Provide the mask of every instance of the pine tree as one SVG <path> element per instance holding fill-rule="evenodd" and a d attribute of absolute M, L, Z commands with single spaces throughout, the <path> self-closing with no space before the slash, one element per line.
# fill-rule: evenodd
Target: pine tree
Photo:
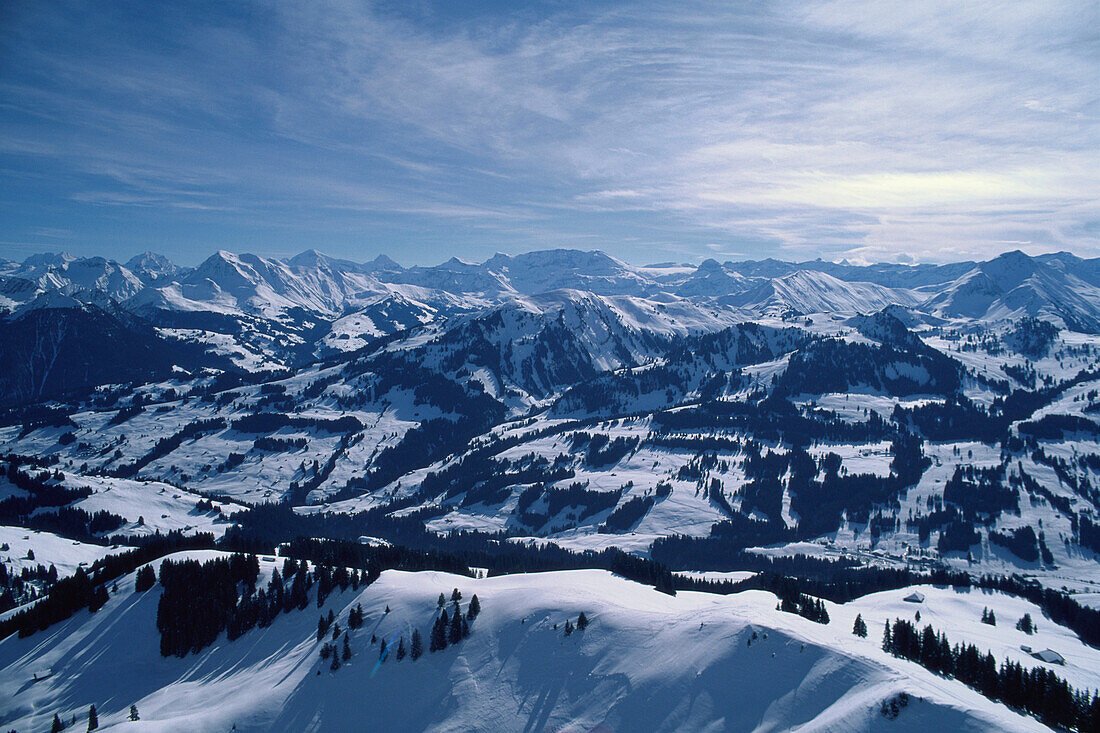
<path fill-rule="evenodd" d="M 283 577 L 288 579 L 298 573 L 298 563 L 292 558 L 287 558 L 284 562 L 282 571 Z"/>
<path fill-rule="evenodd" d="M 567 636 L 571 635 L 573 631 L 573 626 L 571 620 L 567 619 L 565 623 L 564 630 L 564 635 Z"/>
<path fill-rule="evenodd" d="M 480 603 L 476 594 L 474 594 L 471 599 L 468 607 L 467 614 L 469 620 L 473 620 L 480 614 Z"/>
<path fill-rule="evenodd" d="M 379 656 L 379 660 L 384 662 L 386 655 L 387 647 L 387 643 L 385 638 L 383 638 L 380 645 Z"/>
<path fill-rule="evenodd" d="M 52 723 L 51 729 L 51 733 L 59 733 L 64 730 L 65 727 L 64 724 L 55 712 Z"/>
<path fill-rule="evenodd" d="M 890 624 L 888 620 L 885 623 L 882 645 L 883 651 L 893 653 L 894 648 Z"/>
<path fill-rule="evenodd" d="M 867 628 L 866 624 L 862 618 L 861 614 L 857 614 L 853 628 L 853 634 L 863 638 L 867 637 Z"/>
<path fill-rule="evenodd" d="M 588 620 L 584 612 L 580 612 L 576 626 L 578 631 L 584 630 L 588 625 Z"/>
<path fill-rule="evenodd" d="M 352 629 L 357 629 L 363 626 L 364 620 L 363 610 L 360 602 L 349 614 L 348 626 Z"/>
<path fill-rule="evenodd" d="M 328 629 L 328 625 L 324 616 L 319 617 L 317 632 L 317 640 L 319 641 L 323 639 Z"/>
<path fill-rule="evenodd" d="M 418 629 L 414 629 L 412 635 L 411 641 L 410 656 L 413 661 L 417 660 L 423 654 L 423 650 L 421 636 Z"/>
<path fill-rule="evenodd" d="M 1035 628 L 1029 613 L 1025 613 L 1023 617 L 1017 622 L 1016 627 L 1018 630 L 1022 631 L 1026 634 L 1034 634 Z"/>
<path fill-rule="evenodd" d="M 462 628 L 462 615 L 456 603 L 449 626 L 448 633 L 448 642 L 453 645 L 461 641 L 463 637 Z"/>
<path fill-rule="evenodd" d="M 332 661 L 330 665 L 330 670 L 334 672 L 339 670 L 340 666 L 339 655 L 332 653 Z"/>
<path fill-rule="evenodd" d="M 352 655 L 347 633 L 344 637 L 342 656 L 343 661 L 345 662 L 351 659 Z"/>
<path fill-rule="evenodd" d="M 335 641 L 339 637 L 341 633 L 341 629 L 339 623 L 335 622 L 333 625 L 332 638 Z"/>
<path fill-rule="evenodd" d="M 91 612 L 95 612 L 104 606 L 109 601 L 109 595 L 105 585 L 101 585 L 94 590 L 91 598 L 88 604 L 88 608 Z"/>
<path fill-rule="evenodd" d="M 454 588 L 451 596 L 451 600 L 456 603 L 462 599 L 462 595 L 458 589 Z"/>
<path fill-rule="evenodd" d="M 443 609 L 446 603 L 445 597 L 443 593 L 440 593 L 437 603 L 437 609 Z"/>
<path fill-rule="evenodd" d="M 135 579 L 135 592 L 143 592 L 152 588 L 156 581 L 155 573 L 150 565 L 146 565 L 138 570 Z"/>
<path fill-rule="evenodd" d="M 406 655 L 406 649 L 404 640 L 403 636 L 399 638 L 399 642 L 398 647 L 396 653 L 396 659 L 399 661 L 403 659 Z"/>
<path fill-rule="evenodd" d="M 433 626 L 430 638 L 429 651 L 432 652 L 440 651 L 446 648 L 447 644 L 447 635 L 449 618 L 445 609 L 443 609 Z"/>
<path fill-rule="evenodd" d="M 88 717 L 88 732 L 98 729 L 98 716 L 94 704 L 90 706 Z"/>
<path fill-rule="evenodd" d="M 129 720 L 136 721 L 140 719 L 140 717 L 136 705 L 132 704 L 129 711 Z"/>

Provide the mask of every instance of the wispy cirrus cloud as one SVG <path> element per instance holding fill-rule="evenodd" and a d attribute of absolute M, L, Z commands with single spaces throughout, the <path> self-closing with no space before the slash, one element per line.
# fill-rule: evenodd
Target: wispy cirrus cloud
<path fill-rule="evenodd" d="M 434 262 L 441 249 L 468 256 L 576 241 L 633 260 L 704 257 L 720 251 L 755 256 L 939 260 L 988 256 L 1011 247 L 1100 255 L 1100 70 L 1096 50 L 1100 13 L 1094 3 L 1030 4 L 863 2 L 776 2 L 744 6 L 704 3 L 500 7 L 394 6 L 334 0 L 309 5 L 274 0 L 245 8 L 211 5 L 202 13 L 145 5 L 37 7 L 14 14 L 0 59 L 0 166 L 25 184 L 0 185 L 6 226 L 24 238 L 39 226 L 71 230 L 76 244 L 118 243 L 119 222 L 176 246 L 231 246 L 274 238 L 279 246 L 315 246 L 348 256 L 399 247 L 411 261 Z"/>

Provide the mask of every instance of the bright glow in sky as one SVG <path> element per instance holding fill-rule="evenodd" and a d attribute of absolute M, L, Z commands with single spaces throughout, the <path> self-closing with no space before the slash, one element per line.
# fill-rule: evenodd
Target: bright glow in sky
<path fill-rule="evenodd" d="M 45 2 L 14 0 L 0 4 L 0 257 L 17 259 L 48 250 L 125 258 L 149 248 L 191 265 L 219 248 L 283 257 L 311 247 L 359 261 L 383 252 L 406 265 L 554 247 L 599 249 L 632 262 L 697 261 L 705 257 L 933 261 L 988 258 L 1010 248 L 1100 256 L 1100 4 L 1094 2 L 930 2 L 596 3 L 271 1 L 251 3 Z"/>

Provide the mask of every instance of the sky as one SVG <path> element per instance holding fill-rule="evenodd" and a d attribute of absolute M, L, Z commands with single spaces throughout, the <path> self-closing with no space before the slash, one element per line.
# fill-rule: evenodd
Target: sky
<path fill-rule="evenodd" d="M 193 265 L 218 248 L 281 257 L 311 248 L 362 262 L 383 253 L 408 266 L 557 247 L 600 250 L 634 263 L 756 259 L 933 262 L 988 258 L 1009 249 L 1100 256 L 1100 2 L 688 2 L 354 2 L 347 0 L 186 2 L 0 2 L 0 257 L 18 260 L 50 250 L 123 259 L 149 249 Z"/>

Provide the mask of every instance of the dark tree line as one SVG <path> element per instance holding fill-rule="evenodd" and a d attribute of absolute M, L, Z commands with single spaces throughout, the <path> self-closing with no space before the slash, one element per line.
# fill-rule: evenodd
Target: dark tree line
<path fill-rule="evenodd" d="M 78 568 L 75 574 L 57 581 L 50 589 L 48 594 L 31 607 L 0 623 L 0 639 L 17 630 L 20 637 L 26 637 L 55 623 L 67 619 L 77 610 L 85 608 L 92 612 L 98 611 L 110 598 L 106 586 L 94 584 L 82 567 Z"/>
<path fill-rule="evenodd" d="M 108 583 L 148 562 L 173 552 L 190 549 L 206 549 L 216 547 L 212 535 L 185 536 L 177 532 L 166 535 L 156 534 L 142 539 L 142 546 L 128 552 L 110 555 L 95 561 L 86 572 L 82 567 L 72 576 L 57 581 L 49 590 L 46 596 L 31 607 L 0 621 L 0 640 L 15 632 L 25 637 L 71 616 L 84 607 L 96 612 L 108 599 L 106 587 Z"/>
<path fill-rule="evenodd" d="M 1054 622 L 1067 626 L 1093 647 L 1100 648 L 1100 611 L 1084 606 L 1067 594 L 1018 577 L 984 576 L 975 580 L 965 573 L 944 571 L 918 572 L 905 569 L 858 567 L 857 561 L 800 557 L 770 558 L 743 551 L 741 530 L 730 540 L 722 535 L 723 524 L 717 525 L 709 538 L 675 536 L 657 539 L 651 547 L 650 559 L 628 556 L 618 550 L 574 552 L 552 544 L 531 545 L 503 541 L 510 535 L 502 533 L 460 532 L 443 537 L 432 534 L 407 517 L 387 518 L 385 508 L 353 515 L 322 517 L 297 515 L 287 506 L 265 505 L 237 515 L 243 529 L 228 531 L 224 545 L 228 549 L 270 553 L 275 545 L 304 534 L 340 538 L 344 540 L 294 540 L 289 546 L 304 555 L 317 552 L 320 562 L 365 568 L 373 557 L 380 568 L 423 569 L 433 568 L 471 576 L 470 566 L 488 568 L 491 575 L 582 568 L 601 568 L 673 593 L 677 589 L 727 593 L 753 588 L 769 590 L 776 577 L 795 577 L 803 593 L 840 603 L 874 592 L 921 584 L 989 588 L 1020 596 L 1040 606 Z M 702 568 L 725 571 L 752 570 L 759 574 L 739 583 L 686 578 L 670 571 Z M 352 541 L 364 533 L 403 543 L 406 547 L 368 547 Z"/>
<path fill-rule="evenodd" d="M 40 585 L 47 590 L 58 580 L 58 573 L 55 566 L 51 564 L 48 569 L 41 564 L 31 567 L 24 566 L 18 573 L 13 570 L 9 571 L 7 564 L 0 563 L 0 613 L 4 612 L 35 599 L 41 595 L 38 586 Z M 0 549 L 7 549 L 6 542 Z"/>
<path fill-rule="evenodd" d="M 626 532 L 633 528 L 650 510 L 655 505 L 655 496 L 648 496 L 640 497 L 636 496 L 630 499 L 615 509 L 598 529 L 600 533 Z"/>
<path fill-rule="evenodd" d="M 1100 730 L 1100 695 L 1075 689 L 1054 673 L 1040 666 L 1028 669 L 1017 663 L 1007 660 L 998 666 L 992 654 L 982 652 L 970 644 L 951 644 L 946 636 L 927 625 L 920 632 L 910 621 L 898 619 L 884 627 L 883 649 L 895 656 L 916 662 L 933 672 L 959 680 L 988 698 L 1002 702 L 1015 709 L 1034 715 L 1048 725 L 1085 732 Z"/>
<path fill-rule="evenodd" d="M 289 558 L 284 564 L 282 574 L 276 568 L 266 588 L 256 588 L 259 566 L 255 555 L 234 554 L 227 558 L 216 558 L 202 563 L 192 560 L 177 562 L 166 560 L 161 564 L 160 580 L 163 590 L 158 606 L 157 627 L 161 633 L 161 655 L 185 656 L 190 652 L 197 652 L 214 641 L 224 629 L 229 640 L 234 640 L 253 628 L 269 626 L 279 614 L 305 609 L 309 604 L 309 592 L 316 582 L 318 607 L 323 605 L 325 598 L 337 588 L 345 590 L 350 586 L 356 589 L 372 581 L 372 575 L 319 564 L 312 573 L 307 564 Z"/>

